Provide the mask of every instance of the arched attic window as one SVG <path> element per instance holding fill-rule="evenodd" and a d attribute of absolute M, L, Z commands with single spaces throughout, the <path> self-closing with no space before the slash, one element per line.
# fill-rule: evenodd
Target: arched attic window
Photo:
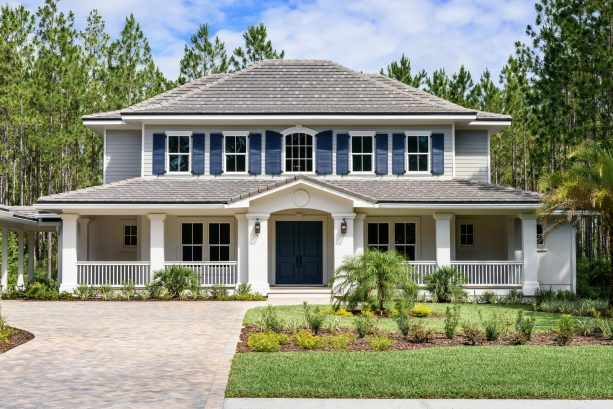
<path fill-rule="evenodd" d="M 311 129 L 302 127 L 292 127 L 282 132 L 284 143 L 284 150 L 285 172 L 313 172 L 315 160 L 314 156 L 315 152 L 315 131 Z"/>

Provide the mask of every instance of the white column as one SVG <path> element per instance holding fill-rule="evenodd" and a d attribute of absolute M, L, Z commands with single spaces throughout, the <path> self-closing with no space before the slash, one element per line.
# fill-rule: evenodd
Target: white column
<path fill-rule="evenodd" d="M 524 295 L 531 296 L 535 294 L 535 290 L 539 287 L 538 278 L 537 240 L 537 220 L 536 215 L 520 215 L 522 230 L 522 242 L 523 264 L 523 288 L 522 288 Z"/>
<path fill-rule="evenodd" d="M 250 214 L 246 214 L 247 221 L 248 247 L 247 256 L 248 260 L 247 275 L 247 281 L 251 286 L 253 292 L 257 292 L 266 295 L 270 289 L 268 276 L 269 272 L 268 263 L 268 224 L 269 214 Z M 260 225 L 260 232 L 258 235 L 255 231 L 258 221 Z"/>
<path fill-rule="evenodd" d="M 79 216 L 78 214 L 61 214 L 62 222 L 61 247 L 61 272 L 60 291 L 72 292 L 78 284 L 77 275 L 77 220 Z"/>
<path fill-rule="evenodd" d="M 1 255 L 0 278 L 0 292 L 4 292 L 7 290 L 8 280 L 8 228 L 4 227 L 2 229 L 2 242 Z"/>
<path fill-rule="evenodd" d="M 34 281 L 35 259 L 35 238 L 36 232 L 27 232 L 28 250 L 28 282 L 32 283 Z"/>
<path fill-rule="evenodd" d="M 155 272 L 164 269 L 165 255 L 165 242 L 164 221 L 166 217 L 166 214 L 147 214 L 150 224 L 150 241 L 149 239 L 150 248 L 149 253 L 150 257 L 150 270 L 151 278 L 153 278 Z"/>
<path fill-rule="evenodd" d="M 17 287 L 23 287 L 24 285 L 24 230 L 18 230 L 18 270 Z"/>
<path fill-rule="evenodd" d="M 58 284 L 62 282 L 62 228 L 61 223 L 56 229 L 57 239 L 57 282 Z"/>
<path fill-rule="evenodd" d="M 354 252 L 354 220 L 356 216 L 355 213 L 333 213 L 332 217 L 334 221 L 333 235 L 334 261 L 334 271 L 337 270 L 345 259 L 345 258 L 353 256 Z M 346 233 L 342 233 L 341 228 L 343 222 L 347 223 L 347 229 Z"/>
<path fill-rule="evenodd" d="M 80 261 L 88 261 L 88 228 L 90 220 L 89 218 L 78 218 L 78 224 L 79 228 L 78 235 L 77 258 Z"/>
<path fill-rule="evenodd" d="M 453 215 L 449 214 L 434 214 L 436 235 L 436 259 L 438 267 L 449 266 L 451 262 L 451 222 Z"/>
<path fill-rule="evenodd" d="M 353 239 L 354 241 L 354 254 L 359 254 L 364 252 L 364 224 L 365 214 L 356 214 L 353 227 L 354 229 Z"/>
<path fill-rule="evenodd" d="M 248 282 L 248 245 L 249 241 L 248 224 L 246 216 L 243 214 L 236 214 L 235 216 L 237 220 L 237 245 L 236 252 L 238 271 L 238 283 Z"/>

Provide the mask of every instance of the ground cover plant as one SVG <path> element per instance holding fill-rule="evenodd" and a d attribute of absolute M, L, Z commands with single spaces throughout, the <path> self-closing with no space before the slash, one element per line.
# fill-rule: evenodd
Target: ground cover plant
<path fill-rule="evenodd" d="M 26 342 L 34 338 L 34 335 L 28 332 L 21 329 L 15 328 L 8 325 L 8 321 L 6 316 L 4 316 L 0 307 L 0 354 L 1 354 Z"/>

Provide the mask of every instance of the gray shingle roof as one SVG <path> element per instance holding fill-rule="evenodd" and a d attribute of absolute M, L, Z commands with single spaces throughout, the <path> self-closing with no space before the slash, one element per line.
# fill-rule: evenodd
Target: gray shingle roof
<path fill-rule="evenodd" d="M 445 114 L 475 115 L 477 111 L 465 108 L 379 74 L 362 74 L 327 60 L 264 60 L 235 73 L 206 76 L 127 108 L 116 111 L 85 116 L 84 119 L 119 119 L 121 115 L 142 114 L 284 114 Z"/>
<path fill-rule="evenodd" d="M 100 186 L 57 194 L 40 198 L 38 203 L 74 203 L 179 204 L 226 204 L 242 199 L 296 180 L 301 179 L 351 195 L 373 203 L 476 203 L 539 203 L 542 198 L 541 194 L 501 186 L 459 179 L 450 180 L 380 179 L 324 179 L 305 176 L 301 175 L 273 180 L 217 178 L 136 178 Z"/>
<path fill-rule="evenodd" d="M 57 215 L 55 214 L 40 210 L 32 206 L 6 206 L 0 205 L 0 212 L 12 213 L 14 217 L 35 220 L 42 218 L 57 218 Z"/>

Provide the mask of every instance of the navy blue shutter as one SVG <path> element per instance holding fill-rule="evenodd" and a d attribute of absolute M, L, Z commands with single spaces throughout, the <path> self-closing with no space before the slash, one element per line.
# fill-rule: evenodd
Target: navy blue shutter
<path fill-rule="evenodd" d="M 405 165 L 405 135 L 402 133 L 396 133 L 392 135 L 392 173 L 396 175 L 401 175 L 406 172 Z"/>
<path fill-rule="evenodd" d="M 278 175 L 282 173 L 281 166 L 281 142 L 282 135 L 277 132 L 266 130 L 266 144 L 265 173 L 271 175 Z"/>
<path fill-rule="evenodd" d="M 444 134 L 432 134 L 431 139 L 431 173 L 433 174 L 440 175 L 444 174 Z"/>
<path fill-rule="evenodd" d="M 165 173 L 166 134 L 162 133 L 153 133 L 153 146 L 152 169 L 152 173 L 155 175 L 160 175 Z"/>
<path fill-rule="evenodd" d="M 345 175 L 349 174 L 349 134 L 337 134 L 336 159 L 336 167 L 337 175 Z"/>
<path fill-rule="evenodd" d="M 388 174 L 388 134 L 375 134 L 376 148 L 375 160 L 376 164 L 376 171 L 375 171 L 377 175 L 384 175 Z"/>
<path fill-rule="evenodd" d="M 197 175 L 204 175 L 204 153 L 205 135 L 200 133 L 196 133 L 192 135 L 192 174 Z"/>
<path fill-rule="evenodd" d="M 210 173 L 213 175 L 219 175 L 223 173 L 222 161 L 223 151 L 223 134 L 219 133 L 212 133 L 210 136 Z"/>
<path fill-rule="evenodd" d="M 249 174 L 256 175 L 261 174 L 261 133 L 249 133 Z"/>
<path fill-rule="evenodd" d="M 332 136 L 333 132 L 330 130 L 316 134 L 316 172 L 323 175 L 332 174 Z"/>

